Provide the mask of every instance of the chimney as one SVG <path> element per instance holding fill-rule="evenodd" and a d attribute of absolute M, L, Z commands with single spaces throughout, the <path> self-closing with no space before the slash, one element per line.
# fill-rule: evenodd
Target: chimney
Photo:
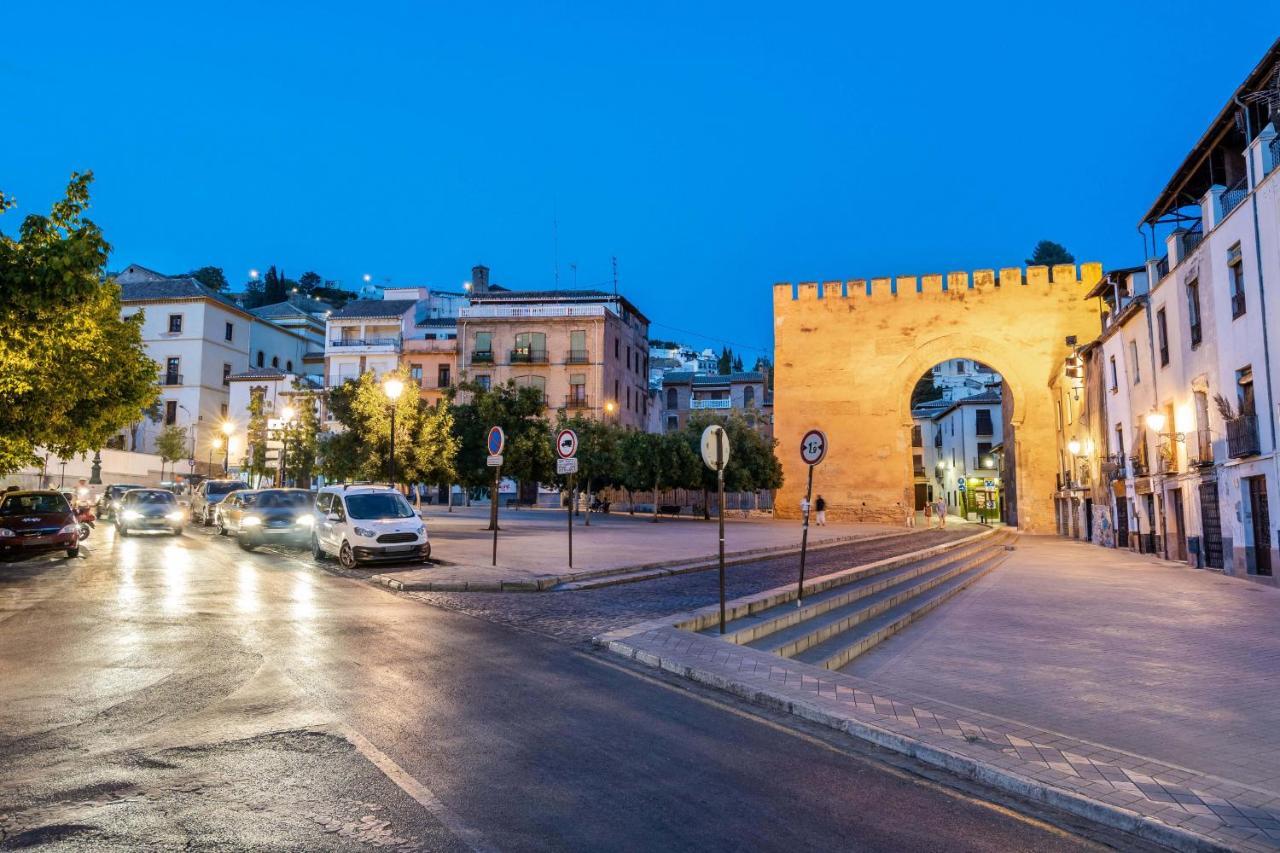
<path fill-rule="evenodd" d="M 483 265 L 477 265 L 472 267 L 472 293 L 487 293 L 489 290 L 489 268 Z"/>

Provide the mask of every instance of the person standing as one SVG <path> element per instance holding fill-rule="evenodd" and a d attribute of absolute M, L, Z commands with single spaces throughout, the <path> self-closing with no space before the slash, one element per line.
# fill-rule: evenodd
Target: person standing
<path fill-rule="evenodd" d="M 803 520 L 807 523 L 809 516 L 810 506 L 810 502 L 807 496 L 801 498 L 800 507 Z"/>
<path fill-rule="evenodd" d="M 945 529 L 948 507 L 945 498 L 939 498 L 936 506 L 935 513 L 938 519 L 938 525 L 939 529 Z"/>
<path fill-rule="evenodd" d="M 825 514 L 826 504 L 825 500 L 820 493 L 815 501 L 816 519 L 817 526 L 825 526 L 826 522 Z"/>
<path fill-rule="evenodd" d="M 913 502 L 905 505 L 905 524 L 907 528 L 915 528 L 915 510 Z M 904 505 L 899 501 L 899 508 L 902 509 Z"/>

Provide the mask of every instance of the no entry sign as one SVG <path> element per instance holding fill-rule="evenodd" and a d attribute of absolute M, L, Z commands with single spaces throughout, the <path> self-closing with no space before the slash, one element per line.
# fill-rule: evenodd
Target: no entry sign
<path fill-rule="evenodd" d="M 505 434 L 501 427 L 497 426 L 493 426 L 487 433 L 486 443 L 489 454 L 494 456 L 501 455 L 505 445 Z"/>
<path fill-rule="evenodd" d="M 562 459 L 568 459 L 575 456 L 578 448 L 578 438 L 575 431 L 568 429 L 563 429 L 558 432 L 556 442 L 556 449 L 558 456 Z"/>
<path fill-rule="evenodd" d="M 822 431 L 815 429 L 807 431 L 802 440 L 800 449 L 802 461 L 811 466 L 818 464 L 823 460 L 827 451 L 827 438 Z"/>

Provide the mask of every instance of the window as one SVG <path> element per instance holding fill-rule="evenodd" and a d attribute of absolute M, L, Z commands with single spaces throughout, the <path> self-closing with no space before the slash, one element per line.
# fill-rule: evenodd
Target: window
<path fill-rule="evenodd" d="M 180 372 L 180 359 L 177 357 L 168 357 L 166 363 L 164 385 L 178 385 L 182 384 Z"/>
<path fill-rule="evenodd" d="M 1110 390 L 1114 392 L 1118 390 L 1118 373 L 1117 362 L 1115 356 L 1111 356 L 1109 360 L 1110 366 Z"/>
<path fill-rule="evenodd" d="M 570 374 L 569 381 L 569 403 L 580 405 L 585 404 L 586 400 L 586 373 Z"/>
<path fill-rule="evenodd" d="M 220 406 L 220 414 L 221 418 L 226 419 L 229 411 L 228 403 L 221 403 Z"/>
<path fill-rule="evenodd" d="M 956 373 L 962 375 L 966 373 L 966 367 L 965 363 L 963 359 L 957 359 L 954 363 Z"/>
<path fill-rule="evenodd" d="M 272 368 L 279 368 L 279 356 L 272 356 Z"/>
<path fill-rule="evenodd" d="M 585 363 L 588 359 L 585 330 L 572 330 L 570 333 L 570 347 L 569 356 L 567 360 L 571 363 Z"/>
<path fill-rule="evenodd" d="M 1196 421 L 1197 437 L 1196 447 L 1197 451 L 1196 458 L 1201 463 L 1211 462 L 1213 458 L 1212 442 L 1209 424 L 1209 405 L 1207 391 L 1197 390 L 1193 394 Z"/>
<path fill-rule="evenodd" d="M 234 324 L 231 322 L 225 322 L 224 339 L 227 341 L 233 341 Z"/>
<path fill-rule="evenodd" d="M 183 316 L 180 314 L 170 314 L 168 320 L 168 332 L 171 334 L 181 334 L 183 327 Z"/>
<path fill-rule="evenodd" d="M 1202 341 L 1201 312 L 1198 279 L 1192 279 L 1186 283 L 1186 294 L 1190 335 L 1190 346 L 1195 347 Z"/>
<path fill-rule="evenodd" d="M 537 389 L 543 401 L 545 402 L 545 392 L 546 380 L 543 376 L 533 375 L 514 376 L 514 381 L 517 387 L 527 387 Z"/>
<path fill-rule="evenodd" d="M 1123 459 L 1125 452 L 1125 445 L 1124 434 L 1122 425 L 1117 424 L 1115 428 L 1115 433 L 1117 452 L 1118 456 Z"/>
<path fill-rule="evenodd" d="M 755 404 L 755 390 L 753 386 L 745 386 L 743 394 L 744 407 L 749 408 L 753 407 Z"/>
<path fill-rule="evenodd" d="M 265 355 L 263 351 L 258 351 L 256 361 L 258 367 L 263 367 L 265 364 Z"/>
<path fill-rule="evenodd" d="M 615 359 L 620 359 L 620 339 L 615 339 Z"/>
<path fill-rule="evenodd" d="M 1256 408 L 1252 371 L 1251 366 L 1246 366 L 1236 372 L 1238 412 L 1240 416 L 1252 415 L 1256 414 Z"/>
<path fill-rule="evenodd" d="M 982 436 L 990 436 L 994 435 L 992 413 L 990 409 L 979 409 L 975 411 L 976 425 L 975 434 Z"/>
<path fill-rule="evenodd" d="M 515 348 L 512 352 L 511 357 L 513 363 L 526 363 L 546 360 L 546 335 L 542 332 L 523 332 L 517 334 L 515 338 Z"/>
<path fill-rule="evenodd" d="M 224 362 L 222 372 L 222 384 L 225 386 L 229 386 L 232 369 L 232 365 Z"/>
<path fill-rule="evenodd" d="M 165 401 L 165 412 L 164 421 L 166 425 L 175 425 L 177 418 L 177 401 L 171 400 Z"/>
<path fill-rule="evenodd" d="M 421 364 L 415 364 L 410 365 L 410 378 L 411 382 L 421 388 L 423 384 L 423 368 Z"/>
<path fill-rule="evenodd" d="M 491 361 L 492 357 L 492 332 L 477 332 L 475 335 L 475 342 L 473 350 L 473 357 L 479 356 L 482 357 L 487 356 Z"/>
<path fill-rule="evenodd" d="M 678 393 L 676 388 L 673 387 L 666 389 L 666 409 L 674 409 L 678 408 Z"/>
<path fill-rule="evenodd" d="M 615 402 L 619 399 L 620 392 L 620 388 L 619 381 L 615 379 L 614 384 L 614 391 L 613 398 Z"/>
<path fill-rule="evenodd" d="M 674 432 L 679 430 L 679 424 L 678 417 L 675 415 L 669 415 L 666 420 L 666 430 L 669 432 Z"/>
<path fill-rule="evenodd" d="M 626 387 L 626 407 L 629 411 L 632 407 L 631 386 Z"/>
<path fill-rule="evenodd" d="M 1246 313 L 1246 306 L 1241 245 L 1237 243 L 1228 250 L 1228 270 L 1233 320 Z"/>
<path fill-rule="evenodd" d="M 1168 332 L 1166 311 L 1163 307 L 1157 310 L 1157 329 L 1160 360 L 1161 366 L 1166 366 L 1169 362 Z"/>
<path fill-rule="evenodd" d="M 442 388 L 448 388 L 451 384 L 451 372 L 449 364 L 440 364 L 438 367 L 438 382 L 437 387 Z"/>
<path fill-rule="evenodd" d="M 626 365 L 628 370 L 632 370 L 632 351 L 630 345 L 626 345 Z"/>
<path fill-rule="evenodd" d="M 1140 383 L 1140 367 L 1138 349 L 1136 339 L 1129 343 L 1130 349 L 1130 363 L 1133 374 L 1132 384 L 1136 385 Z"/>
<path fill-rule="evenodd" d="M 287 359 L 285 369 L 289 372 L 293 372 L 293 362 Z"/>
<path fill-rule="evenodd" d="M 487 374 L 479 374 L 475 376 L 475 381 L 477 385 L 481 390 L 486 391 L 490 390 L 491 386 L 491 377 Z"/>

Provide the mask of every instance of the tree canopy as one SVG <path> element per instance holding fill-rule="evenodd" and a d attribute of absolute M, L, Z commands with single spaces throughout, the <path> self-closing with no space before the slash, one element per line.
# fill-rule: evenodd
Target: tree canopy
<path fill-rule="evenodd" d="M 1028 266 L 1038 265 L 1051 266 L 1059 264 L 1069 264 L 1075 262 L 1075 258 L 1063 245 L 1049 240 L 1041 240 L 1036 244 L 1031 258 L 1026 261 Z"/>
<path fill-rule="evenodd" d="M 9 473 L 33 462 L 39 446 L 65 457 L 101 448 L 116 432 L 136 421 L 157 397 L 157 366 L 146 353 L 141 336 L 142 312 L 121 319 L 120 287 L 104 275 L 110 247 L 97 226 L 86 217 L 92 173 L 73 173 L 64 198 L 53 205 L 48 216 L 32 214 L 23 219 L 16 237 L 0 232 L 0 473 Z M 14 206 L 13 200 L 0 192 L 0 214 Z"/>
<path fill-rule="evenodd" d="M 227 289 L 228 284 L 223 271 L 220 267 L 212 266 L 205 266 L 189 272 L 186 275 L 195 279 L 207 287 L 217 292 L 221 292 Z"/>

